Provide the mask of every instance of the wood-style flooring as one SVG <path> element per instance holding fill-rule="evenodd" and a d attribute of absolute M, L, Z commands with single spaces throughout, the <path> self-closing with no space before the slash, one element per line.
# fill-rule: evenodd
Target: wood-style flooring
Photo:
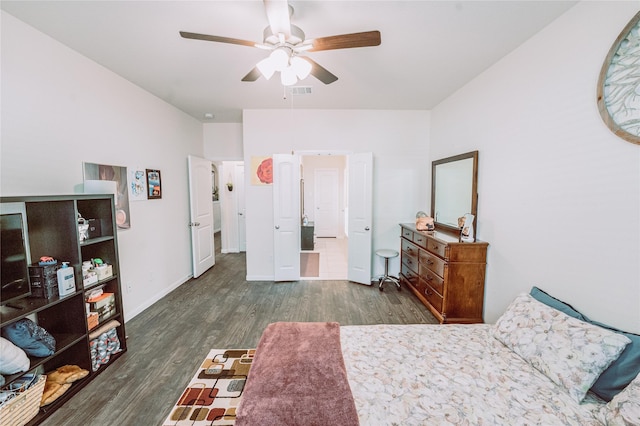
<path fill-rule="evenodd" d="M 353 325 L 387 323 L 411 324 L 416 323 L 437 323 L 434 318 L 409 290 L 398 291 L 389 283 L 381 293 L 376 285 L 368 286 L 345 281 L 246 282 L 245 254 L 220 254 L 219 249 L 216 254 L 216 265 L 205 274 L 184 284 L 127 323 L 128 351 L 44 422 L 46 426 L 88 425 L 95 426 L 154 426 L 162 423 L 211 348 L 255 348 L 263 330 L 269 323 L 279 321 L 336 321 L 343 325 Z M 220 247 L 219 232 L 216 236 L 216 247 Z"/>

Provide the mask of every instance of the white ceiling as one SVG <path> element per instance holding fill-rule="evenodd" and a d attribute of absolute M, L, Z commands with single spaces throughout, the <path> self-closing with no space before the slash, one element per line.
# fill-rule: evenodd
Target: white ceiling
<path fill-rule="evenodd" d="M 572 6 L 577 1 L 367 1 L 289 1 L 295 10 L 290 22 L 300 27 L 311 38 L 375 30 L 381 31 L 381 46 L 307 53 L 311 58 L 340 78 L 337 82 L 325 85 L 311 76 L 296 86 L 311 86 L 311 95 L 286 95 L 277 77 L 249 82 L 240 81 L 269 52 L 251 47 L 184 39 L 179 36 L 180 30 L 261 42 L 263 29 L 268 25 L 263 3 L 257 0 L 233 1 L 15 1 L 1 0 L 2 9 L 203 122 L 241 122 L 241 109 L 299 108 L 312 109 L 430 109 L 529 38 Z M 214 120 L 204 118 L 204 113 L 214 113 Z"/>

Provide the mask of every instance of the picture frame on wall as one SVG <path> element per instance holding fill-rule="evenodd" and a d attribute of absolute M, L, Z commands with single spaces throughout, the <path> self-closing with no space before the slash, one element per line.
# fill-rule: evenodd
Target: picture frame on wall
<path fill-rule="evenodd" d="M 273 160 L 271 156 L 263 157 L 255 157 L 255 156 L 251 158 L 251 185 L 271 185 L 273 182 Z"/>
<path fill-rule="evenodd" d="M 161 174 L 160 170 L 150 169 L 146 169 L 147 185 L 147 199 L 161 199 L 162 197 L 161 178 Z"/>
<path fill-rule="evenodd" d="M 113 193 L 114 197 L 116 214 L 116 224 L 119 229 L 130 229 L 131 225 L 129 210 L 129 192 L 127 186 L 127 167 L 101 164 L 95 163 L 83 162 L 83 171 L 84 193 Z M 114 182 L 113 186 L 108 188 L 104 185 L 109 181 Z"/>

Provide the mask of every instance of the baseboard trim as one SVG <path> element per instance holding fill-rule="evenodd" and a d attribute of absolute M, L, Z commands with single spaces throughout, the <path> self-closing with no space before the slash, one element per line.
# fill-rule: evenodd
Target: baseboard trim
<path fill-rule="evenodd" d="M 124 315 L 125 319 L 125 323 L 129 321 L 157 302 L 161 299 L 180 286 L 190 280 L 193 276 L 193 274 L 190 274 L 177 281 L 172 284 L 162 292 L 154 295 L 153 297 L 148 299 L 142 304 L 136 307 L 130 312 L 125 309 Z"/>
<path fill-rule="evenodd" d="M 273 275 L 269 276 L 255 276 L 247 275 L 245 279 L 247 280 L 245 281 L 268 281 L 272 282 L 274 281 L 274 277 Z"/>

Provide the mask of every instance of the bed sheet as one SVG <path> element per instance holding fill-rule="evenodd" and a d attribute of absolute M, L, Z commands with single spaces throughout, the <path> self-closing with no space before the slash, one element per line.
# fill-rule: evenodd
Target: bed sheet
<path fill-rule="evenodd" d="M 601 425 L 594 415 L 603 403 L 590 393 L 581 404 L 576 404 L 569 395 L 492 336 L 493 325 L 484 324 L 462 325 L 417 325 L 341 326 L 341 342 L 345 365 L 361 425 L 546 425 Z"/>

